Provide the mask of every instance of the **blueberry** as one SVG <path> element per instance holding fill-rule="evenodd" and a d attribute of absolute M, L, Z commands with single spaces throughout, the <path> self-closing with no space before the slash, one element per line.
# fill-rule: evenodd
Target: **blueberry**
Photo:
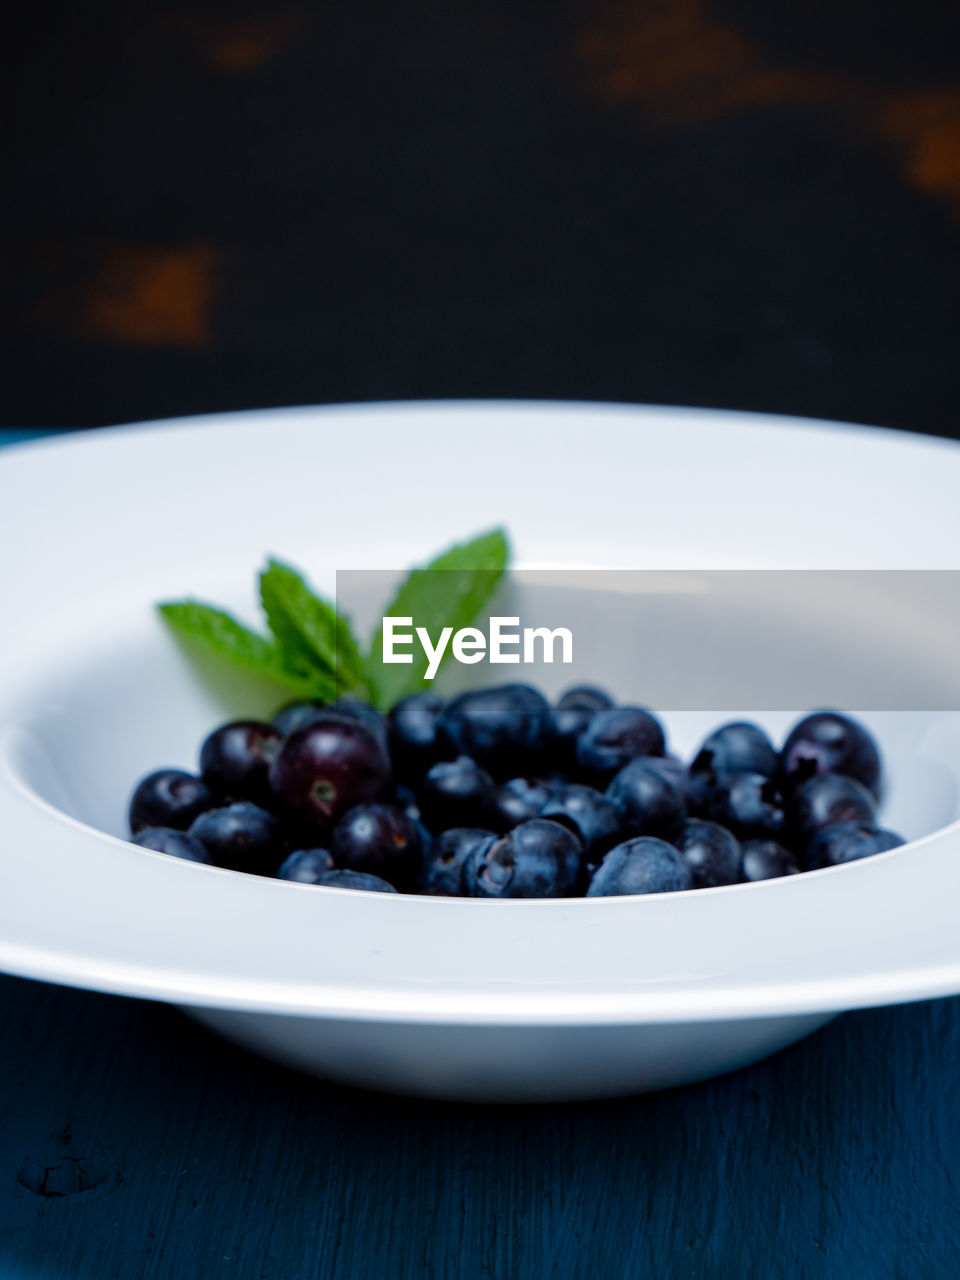
<path fill-rule="evenodd" d="M 703 742 L 690 767 L 691 774 L 710 773 L 718 777 L 732 772 L 749 771 L 768 777 L 773 776 L 778 766 L 777 754 L 766 733 L 758 726 L 749 722 L 730 722 L 715 729 Z"/>
<path fill-rule="evenodd" d="M 411 695 L 398 702 L 392 709 L 387 718 L 390 746 L 395 775 L 401 780 L 416 785 L 433 764 L 452 757 L 456 752 L 439 722 L 445 707 L 445 700 L 435 693 L 425 692 Z"/>
<path fill-rule="evenodd" d="M 540 815 L 543 808 L 553 795 L 553 788 L 543 780 L 525 777 L 512 779 L 497 787 L 493 795 L 490 807 L 490 822 L 495 830 L 502 832 Z"/>
<path fill-rule="evenodd" d="M 615 704 L 612 698 L 605 691 L 594 686 L 586 685 L 579 685 L 571 688 L 564 693 L 557 702 L 557 710 L 580 709 L 597 712 L 613 708 Z"/>
<path fill-rule="evenodd" d="M 669 754 L 661 757 L 643 757 L 644 763 L 679 788 L 685 799 L 688 817 L 706 817 L 706 807 L 705 798 L 712 789 L 713 781 L 711 774 L 708 785 L 700 787 L 709 775 L 693 775 L 682 761 L 675 756 Z"/>
<path fill-rule="evenodd" d="M 586 893 L 586 897 L 633 895 L 672 892 L 690 889 L 693 883 L 690 869 L 676 849 L 664 841 L 654 837 L 638 837 L 614 846 L 606 855 L 594 873 Z"/>
<path fill-rule="evenodd" d="M 577 764 L 589 780 L 604 785 L 631 760 L 639 756 L 663 756 L 665 747 L 664 733 L 660 723 L 648 712 L 638 707 L 624 706 L 597 713 L 577 741 Z"/>
<path fill-rule="evenodd" d="M 677 846 L 684 861 L 690 870 L 694 888 L 707 888 L 736 883 L 739 878 L 741 865 L 741 851 L 738 841 L 727 829 L 712 822 L 693 819 L 686 823 L 677 842 Z"/>
<path fill-rule="evenodd" d="M 871 791 L 875 797 L 879 795 L 881 775 L 881 758 L 876 742 L 867 729 L 855 721 L 835 711 L 822 711 L 803 718 L 789 733 L 780 755 L 780 765 L 783 776 L 791 785 L 799 785 L 816 774 L 837 773 L 851 777 Z"/>
<path fill-rule="evenodd" d="M 554 708 L 551 713 L 551 741 L 547 750 L 546 763 L 565 773 L 572 774 L 577 772 L 577 742 L 599 712 L 585 707 L 572 706 L 563 708 Z"/>
<path fill-rule="evenodd" d="M 419 892 L 431 896 L 461 896 L 463 892 L 463 868 L 468 859 L 481 847 L 488 849 L 498 838 L 493 832 L 475 828 L 450 828 L 437 837 L 424 857 L 418 882 Z"/>
<path fill-rule="evenodd" d="M 150 774 L 139 783 L 132 796 L 129 808 L 129 826 L 133 834 L 146 827 L 168 827 L 185 831 L 198 815 L 216 804 L 216 799 L 201 778 L 181 770 L 165 769 Z"/>
<path fill-rule="evenodd" d="M 645 764 L 650 768 L 659 773 L 662 777 L 678 786 L 685 795 L 689 782 L 689 772 L 686 765 L 675 756 L 668 754 L 663 756 L 654 756 L 642 757 Z"/>
<path fill-rule="evenodd" d="M 205 812 L 198 817 L 190 827 L 189 834 L 200 842 L 215 865 L 234 870 L 264 875 L 273 875 L 283 855 L 283 838 L 280 823 L 273 815 L 251 803 L 241 801 Z"/>
<path fill-rule="evenodd" d="M 383 893 L 398 893 L 397 889 L 391 884 L 376 875 L 345 869 L 335 868 L 319 874 L 314 882 L 318 886 Z"/>
<path fill-rule="evenodd" d="M 306 727 L 317 719 L 319 714 L 327 709 L 326 705 L 322 700 L 316 699 L 294 701 L 286 704 L 273 715 L 273 723 L 282 736 L 286 737 L 300 729 Z"/>
<path fill-rule="evenodd" d="M 688 812 L 691 816 L 704 818 L 708 817 L 713 796 L 719 785 L 720 779 L 711 771 L 688 772 L 686 782 L 683 788 L 687 804 Z"/>
<path fill-rule="evenodd" d="M 690 814 L 699 817 L 709 818 L 715 792 L 722 787 L 725 779 L 730 773 L 748 772 L 771 778 L 777 772 L 778 760 L 776 752 L 765 732 L 758 726 L 749 722 L 730 722 L 714 730 L 705 740 L 692 761 L 684 790 Z"/>
<path fill-rule="evenodd" d="M 814 837 L 807 848 L 807 868 L 812 870 L 839 865 L 893 849 L 905 844 L 904 839 L 898 834 L 856 821 L 847 821 L 824 827 Z"/>
<path fill-rule="evenodd" d="M 330 704 L 326 710 L 333 713 L 358 722 L 370 731 L 386 746 L 388 739 L 387 721 L 381 712 L 368 703 L 356 698 L 343 697 Z"/>
<path fill-rule="evenodd" d="M 740 840 L 768 837 L 777 838 L 786 826 L 784 806 L 775 780 L 753 771 L 740 771 L 719 778 L 710 792 L 707 805 L 708 818 L 729 830 Z"/>
<path fill-rule="evenodd" d="M 596 862 L 611 847 L 623 839 L 625 834 L 623 815 L 618 806 L 593 787 L 571 783 L 559 789 L 544 807 L 541 816 L 566 825 L 579 836 L 584 846 L 588 862 Z"/>
<path fill-rule="evenodd" d="M 801 869 L 794 855 L 775 840 L 769 839 L 748 840 L 742 847 L 741 877 L 744 882 L 755 882 L 799 873 Z"/>
<path fill-rule="evenodd" d="M 390 761 L 383 742 L 358 721 L 328 712 L 312 724 L 296 731 L 287 738 L 271 767 L 270 780 L 273 793 L 288 814 L 306 824 L 320 825 L 337 817 L 353 805 L 376 799 L 390 780 Z"/>
<path fill-rule="evenodd" d="M 649 835 L 669 839 L 678 833 L 686 818 L 686 802 L 682 790 L 659 766 L 650 764 L 644 757 L 638 757 L 623 767 L 615 776 L 606 790 L 606 797 L 622 811 L 624 830 L 632 836 Z"/>
<path fill-rule="evenodd" d="M 436 763 L 428 772 L 417 794 L 417 799 L 422 821 L 430 830 L 439 831 L 449 827 L 484 826 L 489 820 L 494 791 L 493 779 L 469 756 L 459 756 L 453 761 Z"/>
<path fill-rule="evenodd" d="M 343 815 L 333 830 L 330 847 L 334 862 L 338 867 L 376 875 L 400 887 L 409 887 L 415 880 L 421 864 L 422 848 L 419 826 L 398 807 L 380 803 L 368 803 L 355 806 Z"/>
<path fill-rule="evenodd" d="M 460 754 L 469 755 L 497 778 L 510 778 L 535 770 L 542 759 L 552 737 L 551 709 L 544 696 L 530 686 L 516 683 L 464 693 L 453 699 L 440 717 L 440 727 Z"/>
<path fill-rule="evenodd" d="M 576 769 L 576 750 L 577 740 L 598 713 L 613 707 L 615 702 L 604 691 L 592 686 L 583 685 L 570 688 L 559 700 L 552 712 L 552 741 L 549 751 L 551 762 L 559 769 L 570 772 Z"/>
<path fill-rule="evenodd" d="M 572 896 L 580 886 L 583 870 L 583 848 L 579 839 L 564 826 L 550 820 L 533 819 L 514 828 L 492 844 L 478 843 L 463 867 L 463 886 L 468 896 L 484 898 L 543 898 Z"/>
<path fill-rule="evenodd" d="M 205 864 L 211 864 L 210 857 L 201 842 L 185 832 L 168 827 L 142 828 L 133 839 L 133 843 L 142 847 L 188 861 Z"/>
<path fill-rule="evenodd" d="M 869 826 L 875 824 L 876 808 L 873 796 L 863 785 L 848 776 L 827 773 L 815 775 L 801 785 L 792 798 L 790 808 L 791 822 L 798 834 L 808 840 L 822 828 L 839 823 L 858 823 Z"/>
<path fill-rule="evenodd" d="M 430 831 L 422 821 L 418 817 L 413 820 L 419 836 L 422 858 L 428 857 L 434 841 L 434 833 Z M 407 816 L 412 817 L 408 812 Z"/>
<path fill-rule="evenodd" d="M 273 802 L 269 779 L 269 769 L 281 746 L 283 736 L 274 725 L 251 720 L 241 720 L 225 724 L 214 730 L 203 742 L 200 753 L 200 767 L 204 782 L 217 796 L 251 800 L 263 807 Z"/>
<path fill-rule="evenodd" d="M 420 822 L 420 813 L 415 792 L 412 788 L 405 785 L 399 784 L 394 788 L 393 801 L 397 807 L 401 809 L 414 821 Z"/>
<path fill-rule="evenodd" d="M 307 884 L 317 884 L 319 876 L 332 869 L 334 865 L 332 855 L 325 849 L 317 848 L 295 850 L 284 861 L 276 872 L 277 878 Z"/>

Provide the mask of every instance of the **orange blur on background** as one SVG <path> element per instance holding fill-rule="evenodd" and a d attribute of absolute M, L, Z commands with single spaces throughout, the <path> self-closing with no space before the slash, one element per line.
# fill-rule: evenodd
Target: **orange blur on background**
<path fill-rule="evenodd" d="M 170 413 L 294 402 L 445 396 L 520 396 L 667 401 L 803 413 L 953 433 L 960 380 L 955 359 L 960 253 L 960 20 L 956 6 L 617 0 L 551 5 L 421 3 L 409 5 L 152 5 L 121 13 L 108 6 L 42 5 L 19 14 L 2 55 L 14 129 L 0 236 L 5 377 L 0 408 L 5 425 L 86 425 Z"/>

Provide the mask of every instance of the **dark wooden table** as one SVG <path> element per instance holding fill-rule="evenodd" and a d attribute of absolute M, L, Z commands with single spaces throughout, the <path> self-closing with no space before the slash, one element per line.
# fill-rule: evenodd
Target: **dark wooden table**
<path fill-rule="evenodd" d="M 0 1274 L 7 1280 L 174 1280 L 221 1277 L 249 1280 L 381 1280 L 404 1277 L 586 1280 L 863 1277 L 881 1280 L 932 1280 L 960 1275 L 960 1004 L 957 1000 L 846 1015 L 806 1041 L 767 1061 L 717 1081 L 662 1094 L 593 1104 L 508 1108 L 425 1103 L 351 1092 L 303 1078 L 242 1053 L 165 1007 L 3 978 L 0 982 Z"/>

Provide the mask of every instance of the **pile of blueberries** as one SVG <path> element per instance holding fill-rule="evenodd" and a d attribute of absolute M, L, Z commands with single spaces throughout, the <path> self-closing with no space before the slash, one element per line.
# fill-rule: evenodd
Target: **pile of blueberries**
<path fill-rule="evenodd" d="M 429 691 L 406 697 L 385 716 L 359 700 L 297 702 L 280 709 L 272 723 L 237 720 L 214 729 L 201 746 L 199 775 L 166 768 L 143 779 L 133 794 L 128 815 L 134 842 L 152 850 L 225 868 L 320 886 L 495 899 L 648 894 L 752 882 L 837 865 L 896 847 L 903 839 L 875 825 L 882 778 L 878 747 L 866 728 L 838 712 L 820 710 L 797 723 L 778 752 L 763 729 L 750 722 L 724 723 L 709 735 L 688 766 L 667 751 L 663 726 L 647 709 L 615 703 L 602 689 L 573 687 L 553 706 L 531 686 L 515 683 L 461 694 L 448 701 Z"/>

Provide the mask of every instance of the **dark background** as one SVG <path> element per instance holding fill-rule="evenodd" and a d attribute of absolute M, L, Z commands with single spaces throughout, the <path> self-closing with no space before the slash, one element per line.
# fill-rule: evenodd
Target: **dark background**
<path fill-rule="evenodd" d="M 13 126 L 5 131 L 0 237 L 3 327 L 0 421 L 8 426 L 91 425 L 155 416 L 280 404 L 413 397 L 501 396 L 612 399 L 782 411 L 956 434 L 960 385 L 960 5 L 929 0 L 561 0 L 548 6 L 519 0 L 295 3 L 39 3 L 19 6 L 0 48 L 0 80 Z"/>
<path fill-rule="evenodd" d="M 0 90 L 6 101 L 0 235 L 0 422 L 8 427 L 95 425 L 161 415 L 293 403 L 437 396 L 581 397 L 748 408 L 824 416 L 958 435 L 960 251 L 960 5 L 856 0 L 596 0 L 292 4 L 53 4 L 20 5 L 0 44 Z M 765 1063 L 691 1089 L 609 1103 L 510 1109 L 414 1103 L 331 1088 L 250 1058 L 160 1006 L 0 978 L 0 1280 L 420 1280 L 717 1280 L 954 1279 L 960 1272 L 960 1001 L 852 1014 Z"/>

